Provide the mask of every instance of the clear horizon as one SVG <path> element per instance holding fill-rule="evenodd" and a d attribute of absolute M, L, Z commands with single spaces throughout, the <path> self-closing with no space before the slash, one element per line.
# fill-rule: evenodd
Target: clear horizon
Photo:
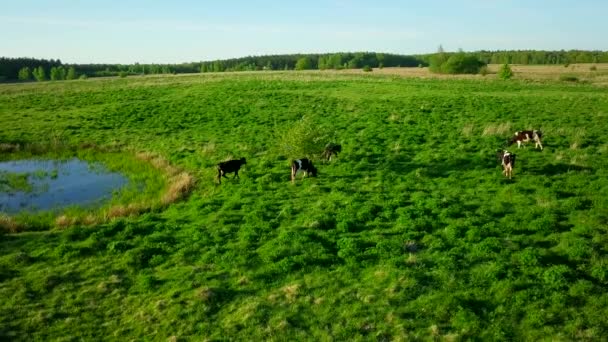
<path fill-rule="evenodd" d="M 435 52 L 440 44 L 446 51 L 515 50 L 608 50 L 608 44 L 604 37 L 608 30 L 608 21 L 602 17 L 608 12 L 608 2 L 585 0 L 575 3 L 563 1 L 536 1 L 533 5 L 524 1 L 466 0 L 460 3 L 441 1 L 430 3 L 404 3 L 397 1 L 387 1 L 379 5 L 345 0 L 319 1 L 288 5 L 272 1 L 245 2 L 236 0 L 228 6 L 181 0 L 166 4 L 152 4 L 143 0 L 109 1 L 102 3 L 85 4 L 70 0 L 49 1 L 34 0 L 5 4 L 0 19 L 0 30 L 10 33 L 0 53 L 3 57 L 28 57 L 60 60 L 64 63 L 106 63 L 110 64 L 155 63 L 181 63 L 264 55 L 369 51 L 410 55 Z"/>

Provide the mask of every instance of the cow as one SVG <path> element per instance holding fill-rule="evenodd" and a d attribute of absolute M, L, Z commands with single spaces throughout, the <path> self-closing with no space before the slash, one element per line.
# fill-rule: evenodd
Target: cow
<path fill-rule="evenodd" d="M 291 164 L 291 178 L 292 184 L 295 180 L 297 171 L 303 171 L 305 176 L 311 175 L 316 178 L 318 172 L 317 171 L 313 164 L 310 160 L 306 158 L 301 158 L 303 159 L 298 159 L 294 160 Z"/>
<path fill-rule="evenodd" d="M 510 179 L 511 179 L 513 170 L 515 163 L 516 155 L 506 150 L 499 150 L 497 153 L 497 157 L 498 161 L 501 165 L 503 168 L 503 175 L 504 175 Z"/>
<path fill-rule="evenodd" d="M 542 136 L 542 132 L 538 130 L 527 130 L 525 131 L 521 131 L 515 132 L 514 137 L 509 141 L 508 146 L 513 145 L 511 144 L 517 143 L 519 149 L 523 143 L 529 143 L 532 139 L 535 143 L 535 148 L 540 147 L 542 152 L 543 148 L 541 141 Z"/>
<path fill-rule="evenodd" d="M 323 150 L 322 156 L 325 160 L 330 161 L 333 154 L 337 157 L 338 153 L 341 152 L 341 146 L 340 144 L 328 143 L 325 147 L 324 152 Z"/>
<path fill-rule="evenodd" d="M 217 166 L 218 174 L 217 179 L 218 177 L 219 184 L 221 184 L 221 177 L 229 178 L 225 174 L 234 172 L 235 174 L 234 178 L 241 178 L 238 176 L 238 172 L 242 165 L 246 163 L 246 158 L 241 158 L 234 160 L 229 160 L 224 162 L 220 162 Z"/>

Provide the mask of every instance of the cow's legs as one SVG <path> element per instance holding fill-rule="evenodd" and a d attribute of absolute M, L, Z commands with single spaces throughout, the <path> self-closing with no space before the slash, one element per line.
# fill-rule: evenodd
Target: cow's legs
<path fill-rule="evenodd" d="M 294 183 L 296 175 L 297 170 L 296 170 L 295 166 L 292 166 L 291 171 L 291 182 Z"/>
<path fill-rule="evenodd" d="M 238 170 L 235 171 L 235 177 L 234 175 L 233 179 L 239 178 L 240 180 L 240 177 L 238 175 Z"/>

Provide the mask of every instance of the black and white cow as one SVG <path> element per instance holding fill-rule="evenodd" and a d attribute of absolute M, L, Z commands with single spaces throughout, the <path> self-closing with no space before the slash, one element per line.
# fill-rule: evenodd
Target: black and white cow
<path fill-rule="evenodd" d="M 225 174 L 234 172 L 235 174 L 234 178 L 241 178 L 238 176 L 238 172 L 243 164 L 246 164 L 246 158 L 241 158 L 241 159 L 225 161 L 226 162 L 221 162 L 217 165 L 218 175 L 217 177 L 220 184 L 221 184 L 221 177 L 229 178 Z"/>
<path fill-rule="evenodd" d="M 510 151 L 504 150 L 499 150 L 497 153 L 497 157 L 498 161 L 501 165 L 503 168 L 503 175 L 504 175 L 510 179 L 511 179 L 513 170 L 515 163 L 516 155 L 509 152 Z"/>
<path fill-rule="evenodd" d="M 298 159 L 294 160 L 291 164 L 291 179 L 292 183 L 295 181 L 296 175 L 298 171 L 303 171 L 305 176 L 311 175 L 316 178 L 317 174 L 317 170 L 309 159 L 305 158 L 301 158 L 303 159 Z"/>
<path fill-rule="evenodd" d="M 340 144 L 328 143 L 325 147 L 325 148 L 322 155 L 324 159 L 328 160 L 326 161 L 331 161 L 332 154 L 333 156 L 334 154 L 337 158 L 338 153 L 341 152 L 341 146 Z"/>
<path fill-rule="evenodd" d="M 531 141 L 535 141 L 535 148 L 540 147 L 541 151 L 543 148 L 541 141 L 542 136 L 542 132 L 538 130 L 528 130 L 522 131 L 515 132 L 514 137 L 510 140 L 508 144 L 509 146 L 517 142 L 519 149 L 523 143 L 527 143 Z"/>

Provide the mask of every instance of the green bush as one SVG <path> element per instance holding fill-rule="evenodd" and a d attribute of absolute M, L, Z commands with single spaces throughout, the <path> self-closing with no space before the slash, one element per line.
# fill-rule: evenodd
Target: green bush
<path fill-rule="evenodd" d="M 590 67 L 589 70 L 592 71 L 596 71 L 597 69 L 598 68 L 594 65 Z"/>
<path fill-rule="evenodd" d="M 502 65 L 498 73 L 499 78 L 505 80 L 509 79 L 513 77 L 513 73 L 512 70 L 509 65 L 505 63 L 505 64 Z"/>
<path fill-rule="evenodd" d="M 365 65 L 362 70 L 365 72 L 369 72 L 373 71 L 371 67 L 369 65 Z"/>
<path fill-rule="evenodd" d="M 480 68 L 479 73 L 480 74 L 483 76 L 486 76 L 489 72 L 487 66 L 484 66 Z"/>
<path fill-rule="evenodd" d="M 296 62 L 295 69 L 298 70 L 305 70 L 312 69 L 312 62 L 310 58 L 306 57 L 302 57 Z"/>
<path fill-rule="evenodd" d="M 119 77 L 123 78 L 127 77 L 128 74 L 126 73 L 128 72 L 122 71 L 118 73 Z"/>
<path fill-rule="evenodd" d="M 287 158 L 299 158 L 304 157 L 313 158 L 313 156 L 320 154 L 329 140 L 329 135 L 327 131 L 317 125 L 308 117 L 303 117 L 302 119 L 297 121 L 290 127 L 284 131 L 282 135 L 278 139 L 278 153 Z"/>
<path fill-rule="evenodd" d="M 430 72 L 450 74 L 478 74 L 480 69 L 487 64 L 477 59 L 477 57 L 471 54 L 460 53 L 454 54 L 448 57 L 448 54 L 443 53 L 439 53 L 431 57 Z"/>

